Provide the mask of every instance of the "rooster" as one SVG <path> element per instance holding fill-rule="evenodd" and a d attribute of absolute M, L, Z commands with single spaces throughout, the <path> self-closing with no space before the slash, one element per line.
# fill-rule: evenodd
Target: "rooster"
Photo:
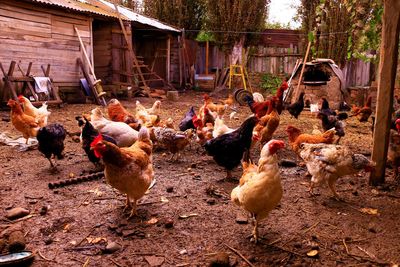
<path fill-rule="evenodd" d="M 11 116 L 11 121 L 13 125 L 18 131 L 22 133 L 23 137 L 26 138 L 26 144 L 28 144 L 28 139 L 31 137 L 36 137 L 39 129 L 40 128 L 36 118 L 33 117 L 25 114 L 22 109 L 19 103 L 14 100 L 10 99 L 7 104 L 11 109 L 10 118 Z"/>
<path fill-rule="evenodd" d="M 123 122 L 127 124 L 133 128 L 133 129 L 138 130 L 140 129 L 140 124 L 134 115 L 127 111 L 117 99 L 111 99 L 108 104 L 107 109 L 109 118 L 113 121 L 118 122 Z"/>
<path fill-rule="evenodd" d="M 289 140 L 289 144 L 290 144 L 294 152 L 298 153 L 299 148 L 302 143 L 314 144 L 321 143 L 332 144 L 334 140 L 335 130 L 336 129 L 331 129 L 321 134 L 314 135 L 308 134 L 302 134 L 300 130 L 300 129 L 297 128 L 293 126 L 289 125 L 286 130 L 288 135 Z"/>
<path fill-rule="evenodd" d="M 291 105 L 286 106 L 286 108 L 291 115 L 295 118 L 297 119 L 301 112 L 303 111 L 304 107 L 304 97 L 305 93 L 303 92 L 301 92 L 298 99 L 295 103 L 289 104 Z"/>
<path fill-rule="evenodd" d="M 268 109 L 270 104 L 270 100 L 269 100 L 262 102 L 255 102 L 252 96 L 246 95 L 244 97 L 244 101 L 246 101 L 251 111 L 252 112 L 254 113 L 256 117 L 260 118 L 267 114 Z"/>
<path fill-rule="evenodd" d="M 82 127 L 81 128 L 81 132 L 80 139 L 82 145 L 82 149 L 84 150 L 88 157 L 89 161 L 93 163 L 97 167 L 101 158 L 96 157 L 93 150 L 92 151 L 90 145 L 99 134 L 99 133 L 87 119 L 88 118 L 84 117 L 78 116 L 74 118 L 78 121 L 78 126 Z M 111 137 L 107 135 L 103 134 L 102 136 L 104 140 L 114 144 L 116 144 L 116 141 Z"/>
<path fill-rule="evenodd" d="M 44 102 L 40 108 L 38 108 L 34 107 L 27 97 L 22 96 L 24 95 L 19 95 L 18 98 L 19 102 L 22 104 L 24 111 L 25 114 L 33 117 L 37 120 L 39 127 L 43 127 L 47 125 L 48 117 L 48 116 L 52 113 L 47 110 L 48 105 Z"/>
<path fill-rule="evenodd" d="M 41 128 L 40 128 L 37 135 L 38 145 L 38 149 L 49 161 L 52 168 L 55 167 L 51 159 L 52 156 L 57 156 L 57 159 L 62 159 L 63 157 L 62 153 L 64 149 L 64 141 L 66 137 L 66 131 L 62 125 L 57 123 L 53 123 Z"/>
<path fill-rule="evenodd" d="M 170 161 L 174 160 L 175 155 L 179 156 L 179 152 L 183 150 L 190 142 L 191 138 L 193 134 L 192 129 L 189 129 L 185 132 L 178 132 L 173 129 L 169 128 L 159 127 L 151 127 L 150 130 L 150 136 L 155 145 L 167 148 L 171 152 L 171 156 Z M 175 158 L 175 162 L 176 160 L 179 158 Z"/>
<path fill-rule="evenodd" d="M 225 134 L 207 141 L 204 146 L 205 149 L 208 155 L 212 156 L 218 165 L 222 166 L 226 169 L 227 175 L 226 179 L 231 179 L 232 177 L 231 171 L 237 166 L 239 165 L 244 153 L 249 154 L 252 140 L 252 135 L 253 129 L 258 121 L 258 117 L 252 116 L 244 121 L 240 127 L 236 130 L 230 133 Z"/>
<path fill-rule="evenodd" d="M 305 161 L 308 171 L 312 175 L 310 186 L 310 193 L 313 194 L 313 187 L 322 183 L 328 183 L 330 189 L 337 200 L 340 200 L 339 196 L 336 191 L 335 184 L 338 178 L 347 175 L 356 174 L 362 170 L 371 171 L 375 168 L 375 164 L 362 154 L 355 154 L 348 148 L 344 146 L 329 144 L 324 144 L 321 143 L 317 144 L 302 144 L 300 147 L 300 157 Z"/>
<path fill-rule="evenodd" d="M 276 93 L 276 98 L 277 96 L 278 100 L 276 104 L 276 109 L 279 115 L 282 113 L 284 107 L 283 102 L 284 91 L 288 89 L 289 86 L 286 80 L 286 78 L 282 83 L 278 89 Z"/>
<path fill-rule="evenodd" d="M 91 124 L 102 134 L 108 135 L 114 139 L 119 147 L 126 147 L 130 146 L 137 140 L 138 136 L 138 132 L 130 127 L 130 126 L 122 122 L 116 122 L 105 119 L 102 111 L 98 108 L 96 108 L 91 111 Z"/>
<path fill-rule="evenodd" d="M 136 209 L 138 200 L 143 197 L 145 193 L 149 188 L 154 178 L 154 174 L 152 160 L 152 144 L 147 127 L 142 127 L 139 132 L 138 140 L 131 146 L 127 148 L 121 148 L 109 142 L 103 140 L 102 136 L 100 135 L 92 142 L 91 147 L 97 157 L 102 158 L 105 166 L 104 175 L 108 184 L 127 196 L 125 208 L 131 207 L 131 211 L 129 218 L 133 216 L 137 213 Z"/>
<path fill-rule="evenodd" d="M 329 103 L 327 99 L 323 97 L 321 100 L 322 100 L 321 108 L 320 112 L 327 115 L 328 116 L 332 116 L 330 115 L 336 116 L 337 114 L 334 110 L 330 109 Z"/>
<path fill-rule="evenodd" d="M 284 147 L 284 142 L 279 140 L 272 140 L 263 146 L 258 163 L 258 167 L 251 164 L 250 165 L 243 163 L 243 175 L 238 186 L 233 189 L 231 193 L 231 199 L 234 203 L 250 213 L 255 220 L 254 224 L 253 237 L 254 242 L 258 241 L 258 222 L 266 217 L 279 203 L 282 197 L 283 192 L 276 153 L 280 149 Z"/>

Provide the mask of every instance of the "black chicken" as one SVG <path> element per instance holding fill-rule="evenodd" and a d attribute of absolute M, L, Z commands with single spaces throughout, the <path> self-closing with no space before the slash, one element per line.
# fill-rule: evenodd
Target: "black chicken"
<path fill-rule="evenodd" d="M 41 153 L 43 153 L 50 163 L 53 168 L 55 167 L 51 159 L 52 155 L 57 156 L 58 159 L 62 159 L 63 157 L 62 153 L 64 149 L 64 141 L 66 137 L 66 131 L 62 125 L 57 123 L 53 123 L 39 129 L 37 136 L 38 144 L 39 144 L 38 149 Z"/>
<path fill-rule="evenodd" d="M 336 133 L 335 134 L 340 137 L 337 139 L 336 144 L 338 144 L 340 140 L 345 134 L 344 127 L 344 123 L 340 120 L 347 118 L 342 114 L 348 115 L 345 113 L 340 113 L 336 116 L 332 115 L 328 116 L 326 113 L 320 112 L 319 112 L 317 116 L 317 118 L 321 119 L 322 127 L 325 132 L 330 129 L 335 128 Z"/>
<path fill-rule="evenodd" d="M 326 98 L 322 98 L 322 101 L 321 108 L 320 112 L 326 114 L 327 116 L 331 116 L 332 115 L 336 116 L 337 114 L 334 110 L 330 109 L 329 103 L 327 99 Z"/>
<path fill-rule="evenodd" d="M 291 105 L 286 106 L 286 108 L 291 115 L 297 119 L 301 112 L 303 111 L 304 107 L 304 92 L 301 92 L 298 99 L 295 103 L 289 104 Z"/>
<path fill-rule="evenodd" d="M 194 109 L 193 105 L 188 112 L 187 112 L 182 120 L 179 125 L 180 132 L 181 131 L 185 131 L 189 129 L 195 129 L 195 127 L 193 123 L 193 118 L 196 114 L 194 110 Z"/>
<path fill-rule="evenodd" d="M 100 160 L 100 158 L 99 158 L 94 155 L 94 151 L 92 150 L 91 149 L 90 145 L 93 141 L 99 134 L 99 133 L 87 119 L 79 116 L 75 117 L 75 118 L 78 122 L 78 126 L 82 127 L 81 134 L 81 139 L 82 147 L 91 162 L 96 166 L 97 166 Z M 103 140 L 110 142 L 116 145 L 116 141 L 111 137 L 107 135 L 103 134 L 102 133 Z"/>
<path fill-rule="evenodd" d="M 233 132 L 226 134 L 220 136 L 213 139 L 209 140 L 205 143 L 204 147 L 208 154 L 213 157 L 217 164 L 225 168 L 227 172 L 227 179 L 233 178 L 231 172 L 234 168 L 240 164 L 242 158 L 245 152 L 248 154 L 251 146 L 253 129 L 259 120 L 254 115 L 243 122 L 239 128 Z"/>

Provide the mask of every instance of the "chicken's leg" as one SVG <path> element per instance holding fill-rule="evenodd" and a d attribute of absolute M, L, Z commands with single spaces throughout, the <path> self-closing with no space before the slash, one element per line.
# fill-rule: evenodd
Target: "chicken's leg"
<path fill-rule="evenodd" d="M 125 205 L 123 209 L 123 212 L 125 212 L 125 211 L 128 207 L 131 208 L 132 207 L 128 194 L 126 197 L 126 201 Z"/>
<path fill-rule="evenodd" d="M 252 242 L 253 240 L 255 244 L 256 243 L 258 242 L 258 221 L 256 216 L 252 217 L 254 218 L 253 222 L 254 226 L 254 228 L 252 233 L 253 237 L 251 240 Z"/>
<path fill-rule="evenodd" d="M 335 181 L 328 181 L 328 183 L 329 187 L 334 195 L 335 199 L 339 201 L 342 201 L 338 194 L 337 194 L 336 190 Z"/>
<path fill-rule="evenodd" d="M 336 142 L 336 145 L 338 145 L 341 138 L 341 137 L 340 135 Z"/>
<path fill-rule="evenodd" d="M 52 161 L 51 162 L 51 158 L 47 158 L 49 161 L 52 168 L 56 168 L 55 167 Z"/>
<path fill-rule="evenodd" d="M 134 200 L 132 204 L 132 207 L 131 212 L 128 218 L 128 219 L 132 217 L 137 214 L 137 209 L 136 211 L 137 207 L 136 200 Z"/>

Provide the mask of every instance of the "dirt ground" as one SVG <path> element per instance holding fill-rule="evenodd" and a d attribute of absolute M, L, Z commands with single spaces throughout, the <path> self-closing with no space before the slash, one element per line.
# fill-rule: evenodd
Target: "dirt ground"
<path fill-rule="evenodd" d="M 156 185 L 141 199 L 137 217 L 127 220 L 128 214 L 123 212 L 124 197 L 105 183 L 102 179 L 50 190 L 47 183 L 88 173 L 94 169 L 94 165 L 90 163 L 80 145 L 67 136 L 64 160 L 57 161 L 58 173 L 51 172 L 48 162 L 37 149 L 21 152 L 7 146 L 0 146 L 0 232 L 19 223 L 26 235 L 27 249 L 35 252 L 34 266 L 208 266 L 218 252 L 228 253 L 231 266 L 248 266 L 246 262 L 230 248 L 234 249 L 255 266 L 372 266 L 400 264 L 400 195 L 399 182 L 392 180 L 392 170 L 388 168 L 386 184 L 377 188 L 368 186 L 368 173 L 341 178 L 337 184 L 338 192 L 345 201 L 340 202 L 332 198 L 328 188 L 317 188 L 319 195 L 312 197 L 307 193 L 309 178 L 304 177 L 305 167 L 280 167 L 284 193 L 280 204 L 260 225 L 261 241 L 257 244 L 251 243 L 249 237 L 252 229 L 251 222 L 239 224 L 236 220 L 248 215 L 230 201 L 230 193 L 236 182 L 219 182 L 225 175 L 225 171 L 220 167 L 196 145 L 185 148 L 178 162 L 168 162 L 169 155 L 163 151 L 154 151 Z M 346 135 L 341 142 L 359 153 L 370 154 L 372 142 L 370 123 L 361 124 L 351 117 L 346 123 Z M 178 102 L 162 101 L 162 119 L 173 118 L 176 126 L 192 104 L 199 108 L 202 102 L 200 93 L 182 93 Z M 80 131 L 74 117 L 90 110 L 96 106 L 89 104 L 67 105 L 61 108 L 51 107 L 49 122 L 60 122 L 71 133 Z M 320 129 L 320 122 L 305 110 L 297 121 L 284 112 L 275 138 L 287 141 L 285 127 L 290 124 L 299 127 L 306 132 L 311 132 L 314 126 Z M 4 216 L 9 208 L 22 207 L 30 210 L 32 216 L 17 223 L 7 220 Z M 238 107 L 240 120 L 230 121 L 229 116 L 224 117 L 228 126 L 238 126 L 250 112 L 247 107 Z M 108 242 L 116 242 L 123 248 L 111 254 L 101 253 Z M 288 147 L 278 153 L 280 159 L 296 160 L 296 156 Z M 5 131 L 19 135 L 10 122 L 0 121 L 0 133 Z M 121 102 L 130 110 L 134 110 L 135 100 Z M 306 253 L 314 249 L 318 251 L 317 257 L 310 258 Z M 152 99 L 139 98 L 145 106 L 150 106 Z M 361 208 L 377 209 L 377 214 L 370 214 Z M 9 111 L 0 111 L 1 118 L 9 118 Z M 259 151 L 259 147 L 251 153 L 254 159 L 258 159 Z M 235 169 L 235 177 L 241 178 L 241 167 Z M 49 207 L 46 215 L 39 215 L 43 206 Z M 167 229 L 166 222 L 173 220 L 173 227 Z"/>

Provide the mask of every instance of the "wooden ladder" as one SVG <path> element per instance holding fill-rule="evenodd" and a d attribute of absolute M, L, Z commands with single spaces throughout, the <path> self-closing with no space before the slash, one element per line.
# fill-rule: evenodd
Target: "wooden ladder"
<path fill-rule="evenodd" d="M 247 71 L 243 65 L 230 65 L 229 70 L 229 78 L 228 85 L 229 89 L 232 89 L 232 82 L 235 76 L 236 77 L 237 76 L 241 78 L 243 85 L 244 89 L 247 90 L 247 84 L 248 84 L 250 91 L 253 92 L 248 75 Z"/>

